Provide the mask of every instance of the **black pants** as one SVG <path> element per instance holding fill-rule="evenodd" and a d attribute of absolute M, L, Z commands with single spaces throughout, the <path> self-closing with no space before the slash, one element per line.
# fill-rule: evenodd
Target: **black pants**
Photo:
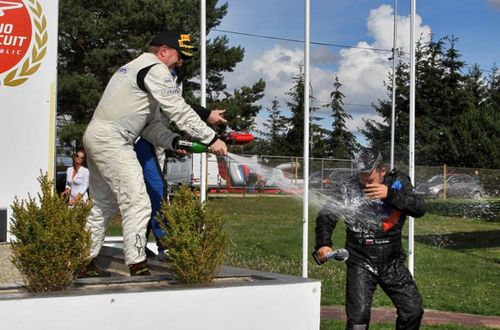
<path fill-rule="evenodd" d="M 347 269 L 346 301 L 347 323 L 346 329 L 361 330 L 368 329 L 369 325 L 372 299 L 377 285 L 377 283 L 390 298 L 397 309 L 396 329 L 419 329 L 424 310 L 423 309 L 422 300 L 412 276 L 406 267 L 403 258 L 398 258 L 390 260 L 387 265 L 378 270 L 378 274 L 375 274 L 364 267 L 354 264 L 348 264 Z"/>

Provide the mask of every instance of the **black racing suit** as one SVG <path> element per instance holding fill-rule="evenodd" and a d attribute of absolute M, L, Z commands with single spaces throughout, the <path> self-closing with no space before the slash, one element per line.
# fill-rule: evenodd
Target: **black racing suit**
<path fill-rule="evenodd" d="M 321 210 L 316 221 L 316 250 L 324 246 L 332 247 L 331 235 L 340 217 L 344 218 L 346 226 L 346 249 L 348 249 L 346 295 L 347 329 L 368 329 L 372 298 L 378 283 L 397 308 L 396 329 L 418 329 L 423 315 L 422 300 L 412 276 L 405 265 L 405 254 L 402 249 L 401 234 L 406 216 L 420 217 L 425 214 L 426 208 L 424 200 L 415 193 L 408 176 L 398 171 L 394 170 L 384 177 L 383 183 L 389 188 L 387 197 L 383 200 L 371 200 L 366 197 L 356 175 L 345 180 L 333 197 Z"/>

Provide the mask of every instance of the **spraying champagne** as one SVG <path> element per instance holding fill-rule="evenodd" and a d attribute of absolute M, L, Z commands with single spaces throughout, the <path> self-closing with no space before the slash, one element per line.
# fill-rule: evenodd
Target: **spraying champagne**
<path fill-rule="evenodd" d="M 318 265 L 322 265 L 324 263 L 329 260 L 333 260 L 337 261 L 344 262 L 348 259 L 349 255 L 348 251 L 345 249 L 337 249 L 339 250 L 334 250 L 328 253 L 325 261 L 320 260 L 319 256 L 318 256 L 316 251 L 312 253 L 312 255 Z"/>
<path fill-rule="evenodd" d="M 180 149 L 185 150 L 191 153 L 202 153 L 210 151 L 209 147 L 201 142 L 178 139 L 174 144 L 174 149 Z M 232 131 L 226 136 L 222 139 L 228 144 L 237 145 L 241 145 L 246 144 L 253 141 L 254 137 L 252 134 L 244 132 L 238 132 Z"/>

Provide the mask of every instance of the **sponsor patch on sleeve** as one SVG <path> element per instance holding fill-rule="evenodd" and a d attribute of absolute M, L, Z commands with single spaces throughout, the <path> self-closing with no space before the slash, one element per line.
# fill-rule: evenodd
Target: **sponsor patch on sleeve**
<path fill-rule="evenodd" d="M 167 86 L 161 90 L 161 95 L 165 97 L 165 96 L 169 96 L 173 95 L 180 94 L 180 89 L 175 86 Z"/>
<path fill-rule="evenodd" d="M 120 67 L 117 71 L 118 74 L 125 75 L 128 73 L 129 69 L 126 67 Z"/>
<path fill-rule="evenodd" d="M 165 77 L 163 81 L 166 85 L 174 85 L 175 83 L 175 82 L 174 78 L 170 77 Z"/>

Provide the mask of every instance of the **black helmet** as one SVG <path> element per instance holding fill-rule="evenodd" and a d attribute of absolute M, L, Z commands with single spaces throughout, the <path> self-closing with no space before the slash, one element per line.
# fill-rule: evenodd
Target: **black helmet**
<path fill-rule="evenodd" d="M 375 169 L 377 165 L 382 164 L 382 156 L 380 152 L 375 149 L 362 147 L 359 151 L 355 156 L 354 163 L 355 167 L 359 173 L 369 173 Z"/>

